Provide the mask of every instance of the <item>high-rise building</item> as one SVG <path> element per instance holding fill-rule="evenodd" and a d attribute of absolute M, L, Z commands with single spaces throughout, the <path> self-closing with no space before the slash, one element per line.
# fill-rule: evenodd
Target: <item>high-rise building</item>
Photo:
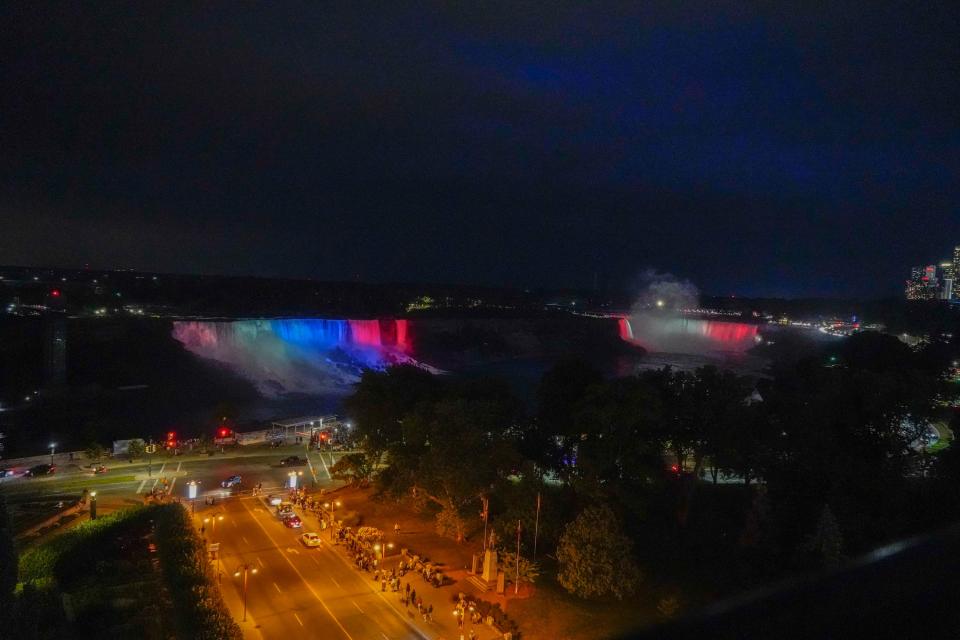
<path fill-rule="evenodd" d="M 937 276 L 937 265 L 927 265 L 920 267 L 914 267 L 911 271 L 911 277 L 906 286 L 906 298 L 912 300 L 928 300 L 937 299 L 939 292 L 939 282 Z"/>
<path fill-rule="evenodd" d="M 960 275 L 960 246 L 956 246 L 953 252 L 952 268 L 952 272 L 955 282 L 958 275 Z M 960 292 L 954 290 L 951 298 L 955 300 L 960 298 Z"/>
<path fill-rule="evenodd" d="M 953 297 L 953 291 L 955 276 L 954 266 L 952 260 L 945 260 L 940 262 L 939 267 L 939 299 L 950 301 Z"/>

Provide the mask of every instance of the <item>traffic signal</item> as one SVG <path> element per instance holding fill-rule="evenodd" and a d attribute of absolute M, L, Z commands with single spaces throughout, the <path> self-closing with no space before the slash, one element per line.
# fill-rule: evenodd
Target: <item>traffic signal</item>
<path fill-rule="evenodd" d="M 230 432 L 230 431 L 227 427 L 221 426 L 218 432 L 219 436 L 219 437 L 224 438 L 228 436 Z"/>

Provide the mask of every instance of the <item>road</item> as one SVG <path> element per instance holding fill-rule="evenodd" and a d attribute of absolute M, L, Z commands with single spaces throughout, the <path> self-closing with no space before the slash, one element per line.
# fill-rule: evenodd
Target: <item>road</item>
<path fill-rule="evenodd" d="M 242 579 L 232 576 L 241 565 L 248 564 L 257 569 L 257 574 L 249 576 L 247 602 L 250 625 L 265 639 L 320 637 L 327 639 L 415 640 L 421 637 L 384 598 L 396 594 L 379 594 L 368 574 L 359 572 L 332 548 L 326 535 L 322 547 L 307 548 L 300 544 L 299 537 L 303 530 L 318 530 L 316 517 L 304 515 L 305 529 L 287 529 L 259 498 L 239 497 L 226 500 L 197 514 L 197 519 L 214 514 L 222 515 L 214 531 L 207 530 L 208 541 L 220 543 L 223 588 L 233 614 L 238 621 L 242 616 Z"/>

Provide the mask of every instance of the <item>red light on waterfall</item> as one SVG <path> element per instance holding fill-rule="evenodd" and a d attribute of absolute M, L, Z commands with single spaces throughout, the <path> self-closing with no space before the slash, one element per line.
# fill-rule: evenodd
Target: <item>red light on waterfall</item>
<path fill-rule="evenodd" d="M 396 344 L 397 348 L 405 352 L 409 351 L 411 346 L 408 339 L 408 320 L 404 319 L 394 320 L 396 333 Z"/>
<path fill-rule="evenodd" d="M 349 320 L 349 324 L 353 343 L 359 345 L 378 347 L 383 346 L 381 341 L 380 320 Z"/>

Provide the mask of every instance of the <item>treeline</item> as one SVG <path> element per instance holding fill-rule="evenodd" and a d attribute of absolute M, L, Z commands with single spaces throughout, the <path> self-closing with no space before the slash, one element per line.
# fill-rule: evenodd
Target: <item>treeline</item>
<path fill-rule="evenodd" d="M 405 367 L 366 373 L 346 406 L 362 453 L 345 458 L 335 469 L 340 478 L 373 483 L 381 493 L 407 498 L 435 510 L 438 530 L 460 540 L 477 528 L 484 498 L 490 501 L 490 521 L 501 540 L 515 540 L 518 520 L 524 550 L 532 550 L 539 501 L 538 546 L 559 559 L 558 579 L 568 590 L 585 596 L 628 595 L 644 574 L 707 595 L 751 584 L 789 570 L 830 566 L 886 541 L 932 527 L 960 515 L 960 502 L 950 490 L 951 477 L 960 477 L 952 449 L 935 455 L 926 444 L 929 425 L 945 419 L 944 401 L 958 394 L 943 375 L 959 353 L 951 343 L 935 343 L 915 352 L 891 336 L 864 332 L 822 351 L 772 366 L 770 378 L 755 380 L 707 366 L 688 373 L 667 368 L 609 381 L 580 361 L 562 363 L 543 375 L 535 413 L 530 416 L 501 380 L 460 381 Z"/>

